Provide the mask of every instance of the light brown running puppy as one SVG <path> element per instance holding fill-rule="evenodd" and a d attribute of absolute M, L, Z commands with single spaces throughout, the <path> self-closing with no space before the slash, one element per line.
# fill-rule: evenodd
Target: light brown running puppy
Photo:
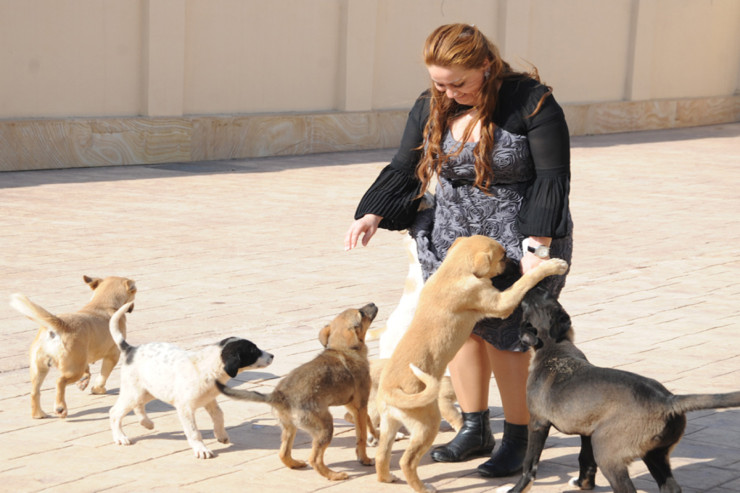
<path fill-rule="evenodd" d="M 436 491 L 432 486 L 422 483 L 417 474 L 418 464 L 433 442 L 438 432 L 441 417 L 437 402 L 441 379 L 449 362 L 470 335 L 476 322 L 486 317 L 507 318 L 520 303 L 525 293 L 546 276 L 566 273 L 569 264 L 560 259 L 549 259 L 526 273 L 509 288 L 500 292 L 492 285 L 491 278 L 503 273 L 507 263 L 504 248 L 496 241 L 488 237 L 477 235 L 457 239 L 450 248 L 445 259 L 423 288 L 415 315 L 408 330 L 397 346 L 381 375 L 376 403 L 381 416 L 380 438 L 376 455 L 376 470 L 378 482 L 391 482 L 396 479 L 390 472 L 391 447 L 397 431 L 403 424 L 411 434 L 409 444 L 400 460 L 401 468 L 408 483 L 415 491 L 426 493 Z"/>
<path fill-rule="evenodd" d="M 53 315 L 21 294 L 16 293 L 11 296 L 10 305 L 25 316 L 39 323 L 41 326 L 30 348 L 31 400 L 31 414 L 34 419 L 47 417 L 40 404 L 40 388 L 51 366 L 57 366 L 61 374 L 57 380 L 55 413 L 64 419 L 68 412 L 65 396 L 66 386 L 76 382 L 82 391 L 90 382 L 89 364 L 102 359 L 101 372 L 92 388 L 92 394 L 104 394 L 106 381 L 119 359 L 120 351 L 111 337 L 108 326 L 111 316 L 122 306 L 134 300 L 137 289 L 133 280 L 120 277 L 94 278 L 83 276 L 84 280 L 93 291 L 93 296 L 89 303 L 75 313 Z M 126 334 L 125 320 L 123 316 L 120 325 L 121 333 Z"/>
<path fill-rule="evenodd" d="M 370 385 L 369 366 L 365 341 L 366 331 L 377 314 L 378 308 L 371 303 L 359 309 L 349 309 L 344 311 L 320 331 L 319 340 L 326 349 L 314 359 L 294 369 L 280 381 L 273 392 L 265 395 L 257 392 L 228 388 L 217 382 L 219 389 L 226 395 L 238 399 L 268 403 L 272 406 L 283 430 L 279 457 L 288 468 L 301 468 L 306 466 L 305 462 L 293 459 L 291 453 L 297 426 L 309 432 L 313 439 L 309 463 L 321 475 L 331 480 L 342 480 L 348 477 L 347 473 L 333 471 L 325 465 L 323 456 L 333 437 L 333 417 L 329 410 L 330 406 L 344 405 L 351 413 L 356 426 L 356 455 L 361 464 L 369 466 L 373 463 L 366 453 L 367 427 L 370 426 L 372 434 L 377 433 L 367 419 L 367 408 Z"/>

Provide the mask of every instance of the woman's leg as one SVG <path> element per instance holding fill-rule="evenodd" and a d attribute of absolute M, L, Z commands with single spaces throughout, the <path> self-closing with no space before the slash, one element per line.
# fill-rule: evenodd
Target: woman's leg
<path fill-rule="evenodd" d="M 505 419 L 508 423 L 519 425 L 527 425 L 529 421 L 529 413 L 526 401 L 526 384 L 530 359 L 529 352 L 502 351 L 489 344 L 485 344 L 488 358 L 498 387 Z"/>
<path fill-rule="evenodd" d="M 492 369 L 498 386 L 505 418 L 504 425 L 504 434 L 499 448 L 487 461 L 476 468 L 480 474 L 487 477 L 501 477 L 513 475 L 521 471 L 523 461 L 527 446 L 528 436 L 527 424 L 529 420 L 529 413 L 526 402 L 526 385 L 530 356 L 528 352 L 518 352 L 504 351 L 497 349 L 491 345 L 487 345 L 487 351 Z"/>
<path fill-rule="evenodd" d="M 471 335 L 449 364 L 448 368 L 450 372 L 451 380 L 462 412 L 476 412 L 488 409 L 489 388 L 491 375 L 491 369 L 490 360 L 486 346 L 493 347 L 477 335 Z"/>
<path fill-rule="evenodd" d="M 463 417 L 463 426 L 452 441 L 432 450 L 431 456 L 435 461 L 446 462 L 459 462 L 471 457 L 489 454 L 493 450 L 494 444 L 493 438 L 490 428 L 488 405 L 489 388 L 491 375 L 491 369 L 485 341 L 476 335 L 471 336 L 448 365 L 452 382 Z"/>

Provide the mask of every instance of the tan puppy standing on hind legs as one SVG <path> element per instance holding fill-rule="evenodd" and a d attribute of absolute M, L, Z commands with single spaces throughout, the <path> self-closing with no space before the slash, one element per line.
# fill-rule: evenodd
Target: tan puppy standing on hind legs
<path fill-rule="evenodd" d="M 64 419 L 68 413 L 65 397 L 66 386 L 76 382 L 82 391 L 90 382 L 89 364 L 102 359 L 101 372 L 92 388 L 92 394 L 104 394 L 106 381 L 118 361 L 120 353 L 109 332 L 109 319 L 120 307 L 134 300 L 137 289 L 133 280 L 113 276 L 103 279 L 84 276 L 84 281 L 93 291 L 92 299 L 77 312 L 58 315 L 53 315 L 18 292 L 11 296 L 10 305 L 25 316 L 39 323 L 41 326 L 30 348 L 31 400 L 31 414 L 33 418 L 44 418 L 48 415 L 41 409 L 40 396 L 41 386 L 51 367 L 56 366 L 60 373 L 56 386 L 55 413 Z M 125 334 L 125 317 L 121 319 L 120 331 Z"/>
<path fill-rule="evenodd" d="M 568 263 L 560 259 L 549 259 L 528 271 L 508 289 L 499 292 L 492 284 L 491 278 L 504 273 L 508 264 L 503 246 L 487 236 L 459 237 L 453 244 L 439 268 L 429 279 L 422 290 L 415 316 L 382 372 L 378 390 L 377 404 L 381 417 L 380 438 L 376 455 L 376 471 L 379 482 L 391 482 L 396 479 L 390 472 L 391 447 L 398 429 L 404 424 L 410 434 L 409 444 L 399 462 L 408 484 L 416 491 L 426 493 L 436 491 L 432 486 L 422 483 L 417 474 L 418 463 L 432 444 L 438 432 L 441 417 L 437 401 L 440 381 L 447 365 L 471 333 L 476 322 L 486 317 L 507 318 L 520 303 L 526 292 L 547 276 L 566 273 Z"/>

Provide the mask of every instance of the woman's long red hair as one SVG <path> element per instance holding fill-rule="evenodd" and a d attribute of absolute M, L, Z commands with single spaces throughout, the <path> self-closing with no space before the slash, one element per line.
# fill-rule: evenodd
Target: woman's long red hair
<path fill-rule="evenodd" d="M 498 102 L 498 86 L 503 79 L 531 77 L 539 81 L 539 77 L 535 67 L 531 73 L 516 72 L 502 59 L 496 46 L 491 42 L 474 26 L 466 24 L 449 24 L 438 27 L 428 36 L 422 53 L 426 66 L 455 67 L 466 69 L 479 69 L 489 63 L 489 72 L 482 85 L 479 104 L 472 109 L 472 118 L 464 132 L 461 142 L 467 142 L 476 124 L 481 123 L 480 139 L 474 150 L 476 178 L 473 185 L 485 191 L 492 185 L 493 177 L 491 157 L 494 144 L 495 125 L 492 119 Z M 431 180 L 435 173 L 439 173 L 444 162 L 451 156 L 457 155 L 462 149 L 462 145 L 452 154 L 446 155 L 442 148 L 442 141 L 451 121 L 460 114 L 462 107 L 443 92 L 438 90 L 432 82 L 431 88 L 430 115 L 424 131 L 425 137 L 422 156 L 415 173 L 421 182 L 420 197 L 426 191 Z M 542 97 L 531 116 L 539 110 L 549 92 Z"/>

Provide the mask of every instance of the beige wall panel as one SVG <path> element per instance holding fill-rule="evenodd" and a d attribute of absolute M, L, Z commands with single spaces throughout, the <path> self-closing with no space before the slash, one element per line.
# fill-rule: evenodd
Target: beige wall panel
<path fill-rule="evenodd" d="M 422 60 L 422 52 L 424 41 L 431 31 L 439 25 L 457 22 L 475 23 L 490 39 L 495 40 L 497 35 L 498 9 L 499 1 L 485 0 L 380 0 L 378 4 L 377 31 L 375 59 L 374 109 L 391 109 L 410 108 L 417 96 L 429 85 L 428 76 Z"/>
<path fill-rule="evenodd" d="M 339 0 L 283 0 L 275 1 L 253 0 L 188 0 L 186 6 L 186 26 L 185 95 L 184 114 L 247 113 L 330 110 L 337 105 L 339 16 Z"/>
<path fill-rule="evenodd" d="M 740 46 L 740 0 L 657 0 L 658 4 L 654 31 L 651 81 L 652 98 L 707 97 L 732 94 L 737 88 L 737 76 L 740 65 L 738 50 Z"/>
<path fill-rule="evenodd" d="M 577 102 L 614 101 L 623 100 L 629 57 L 629 43 L 631 0 L 596 1 L 592 0 L 531 0 L 530 41 L 527 53 L 507 53 L 511 63 L 520 68 L 527 68 L 526 61 L 535 64 L 543 81 L 553 87 L 555 96 L 560 103 Z"/>
<path fill-rule="evenodd" d="M 27 117 L 134 115 L 139 113 L 141 98 L 141 2 L 132 0 L 1 0 L 0 5 L 0 81 L 0 118 Z"/>

